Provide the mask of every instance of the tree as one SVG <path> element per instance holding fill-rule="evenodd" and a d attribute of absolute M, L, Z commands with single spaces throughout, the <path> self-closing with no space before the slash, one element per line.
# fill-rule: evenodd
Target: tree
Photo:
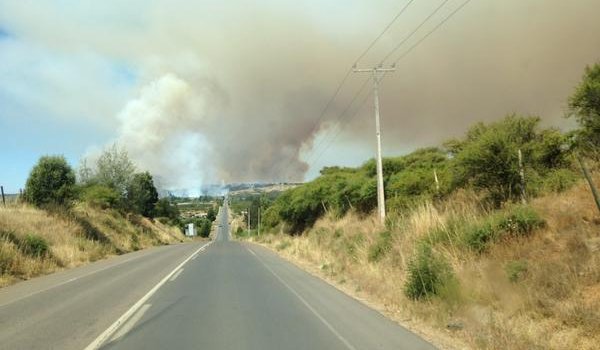
<path fill-rule="evenodd" d="M 118 147 L 117 144 L 113 144 L 112 146 L 104 150 L 96 162 L 96 171 L 95 180 L 99 183 L 105 185 L 114 189 L 121 194 L 125 194 L 130 183 L 133 179 L 136 169 L 134 164 L 129 158 L 127 151 Z"/>
<path fill-rule="evenodd" d="M 154 185 L 153 178 L 148 172 L 135 174 L 126 190 L 126 197 L 129 207 L 135 212 L 147 217 L 153 217 L 155 206 L 158 201 L 158 193 Z"/>
<path fill-rule="evenodd" d="M 74 197 L 75 174 L 63 156 L 45 156 L 40 158 L 38 162 L 31 172 L 26 183 L 24 198 L 30 203 L 36 206 L 41 207 L 52 205 L 68 205 Z"/>
<path fill-rule="evenodd" d="M 590 67 L 586 67 L 583 79 L 569 100 L 569 108 L 570 112 L 569 116 L 575 117 L 582 128 L 579 130 L 578 145 L 585 150 L 591 150 L 600 148 L 600 63 L 597 63 Z"/>
<path fill-rule="evenodd" d="M 163 198 L 158 200 L 155 206 L 155 213 L 154 213 L 156 217 L 164 217 L 169 219 L 172 221 L 176 221 L 179 217 L 180 214 L 179 209 L 176 204 L 172 203 L 168 198 Z"/>

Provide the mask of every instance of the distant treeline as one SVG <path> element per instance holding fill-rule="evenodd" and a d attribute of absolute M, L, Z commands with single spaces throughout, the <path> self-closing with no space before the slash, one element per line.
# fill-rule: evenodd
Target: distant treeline
<path fill-rule="evenodd" d="M 557 129 L 540 127 L 540 117 L 510 115 L 499 121 L 487 124 L 479 123 L 472 126 L 462 138 L 449 140 L 440 147 L 422 148 L 402 157 L 384 158 L 383 164 L 386 204 L 390 212 L 403 212 L 422 202 L 443 199 L 460 189 L 468 189 L 481 194 L 484 207 L 497 208 L 505 203 L 521 200 L 548 192 L 565 190 L 581 177 L 575 157 L 583 157 L 598 161 L 600 145 L 600 64 L 586 68 L 583 79 L 569 100 L 569 118 L 575 118 L 579 125 L 578 129 L 564 133 Z M 263 216 L 264 227 L 274 227 L 285 223 L 290 233 L 299 233 L 313 225 L 317 219 L 327 213 L 343 217 L 350 209 L 365 215 L 377 208 L 377 193 L 375 160 L 371 160 L 357 168 L 327 167 L 321 170 L 321 175 L 315 180 L 285 192 L 267 208 Z"/>

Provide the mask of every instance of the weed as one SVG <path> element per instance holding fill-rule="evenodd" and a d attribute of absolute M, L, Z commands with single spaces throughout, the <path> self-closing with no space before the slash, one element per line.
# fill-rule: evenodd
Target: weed
<path fill-rule="evenodd" d="M 430 245 L 423 243 L 418 245 L 416 255 L 408 264 L 408 274 L 404 289 L 405 295 L 411 299 L 416 300 L 439 294 L 454 278 L 452 270 L 449 264 L 441 257 L 434 254 Z"/>
<path fill-rule="evenodd" d="M 39 236 L 31 234 L 28 234 L 21 242 L 20 248 L 24 253 L 34 257 L 44 257 L 48 256 L 49 252 L 49 245 L 47 241 L 43 238 Z"/>
<path fill-rule="evenodd" d="M 512 261 L 508 262 L 505 268 L 506 273 L 509 280 L 514 283 L 518 282 L 527 271 L 527 264 L 525 261 L 521 261 L 517 260 L 518 261 Z"/>
<path fill-rule="evenodd" d="M 291 246 L 291 242 L 287 241 L 284 241 L 280 243 L 275 247 L 278 251 L 284 250 Z"/>
<path fill-rule="evenodd" d="M 379 237 L 375 244 L 374 244 L 369 248 L 368 259 L 372 263 L 380 261 L 391 249 L 392 244 L 392 237 L 390 231 L 384 231 L 379 234 Z"/>

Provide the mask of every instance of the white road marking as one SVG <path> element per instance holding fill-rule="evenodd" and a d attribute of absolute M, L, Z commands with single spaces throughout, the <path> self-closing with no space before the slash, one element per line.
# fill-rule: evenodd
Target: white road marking
<path fill-rule="evenodd" d="M 108 269 L 116 267 L 139 258 L 145 256 L 145 255 L 140 255 L 120 262 L 116 264 L 104 267 L 90 272 L 81 276 L 75 277 L 65 281 L 58 283 L 47 288 L 36 291 L 25 295 L 19 298 L 0 305 L 0 309 L 5 306 L 16 302 L 30 297 L 53 289 L 67 284 L 76 281 L 76 280 L 90 276 Z"/>
<path fill-rule="evenodd" d="M 118 330 L 120 326 L 124 324 L 132 315 L 146 303 L 146 301 L 182 267 L 191 259 L 193 255 L 198 253 L 203 248 L 210 245 L 212 241 L 207 243 L 193 253 L 185 260 L 181 264 L 176 267 L 159 282 L 145 295 L 139 300 L 128 310 L 122 315 L 110 326 L 83 350 L 97 350 L 106 340 L 110 338 L 113 333 Z"/>
<path fill-rule="evenodd" d="M 151 306 L 151 304 L 145 304 L 127 321 L 111 339 L 111 341 L 117 340 L 121 338 L 129 332 L 134 326 L 143 316 L 148 310 Z"/>
<path fill-rule="evenodd" d="M 356 348 L 331 325 L 323 316 L 318 313 L 314 307 L 313 307 L 297 292 L 276 273 L 258 257 L 259 256 L 248 247 L 246 247 L 267 270 L 272 274 L 289 290 L 319 319 L 349 350 L 356 350 Z"/>
<path fill-rule="evenodd" d="M 170 279 L 169 281 L 171 282 L 175 280 L 183 271 L 184 269 L 182 268 L 174 274 Z"/>

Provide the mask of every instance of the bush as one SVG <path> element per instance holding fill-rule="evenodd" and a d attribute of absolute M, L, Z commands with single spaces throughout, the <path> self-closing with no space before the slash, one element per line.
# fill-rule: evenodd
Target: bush
<path fill-rule="evenodd" d="M 416 300 L 432 296 L 437 295 L 450 283 L 454 280 L 454 275 L 450 266 L 443 258 L 434 254 L 429 244 L 422 243 L 418 246 L 416 255 L 408 264 L 408 277 L 404 287 L 404 293 L 408 298 Z"/>
<path fill-rule="evenodd" d="M 126 196 L 128 204 L 133 211 L 146 217 L 153 217 L 154 213 L 155 205 L 158 201 L 158 193 L 154 185 L 153 178 L 148 172 L 135 174 L 131 182 L 127 188 L 127 194 Z"/>
<path fill-rule="evenodd" d="M 49 251 L 49 245 L 46 240 L 39 236 L 31 234 L 29 234 L 21 240 L 20 249 L 26 254 L 36 257 L 44 257 L 48 255 Z"/>
<path fill-rule="evenodd" d="M 30 203 L 38 207 L 52 206 L 56 205 L 60 206 L 69 205 L 71 201 L 75 196 L 74 188 L 75 182 L 75 173 L 68 164 L 63 156 L 43 156 L 38 162 L 32 170 L 26 182 L 24 198 Z"/>
<path fill-rule="evenodd" d="M 508 209 L 499 216 L 496 224 L 497 230 L 501 231 L 504 233 L 514 235 L 526 235 L 530 233 L 534 230 L 545 226 L 545 222 L 537 213 L 533 208 L 523 205 L 519 205 Z"/>
<path fill-rule="evenodd" d="M 498 233 L 495 227 L 494 228 L 490 222 L 485 222 L 482 224 L 476 224 L 465 227 L 467 228 L 464 230 L 463 239 L 464 243 L 471 249 L 476 252 L 481 253 L 487 249 L 489 243 L 495 241 L 497 237 Z"/>
<path fill-rule="evenodd" d="M 377 262 L 381 260 L 391 249 L 392 245 L 392 237 L 390 231 L 385 231 L 380 233 L 379 238 L 369 249 L 368 256 L 368 262 Z"/>
<path fill-rule="evenodd" d="M 469 248 L 476 252 L 481 253 L 485 251 L 490 244 L 502 238 L 513 236 L 524 236 L 545 225 L 545 221 L 537 214 L 533 208 L 525 205 L 515 205 L 497 213 L 490 215 L 478 222 L 469 224 L 457 230 L 462 230 L 463 243 Z"/>
<path fill-rule="evenodd" d="M 505 270 L 507 274 L 508 280 L 514 283 L 515 283 L 520 279 L 527 270 L 527 263 L 524 261 L 511 261 L 505 266 Z"/>
<path fill-rule="evenodd" d="M 117 207 L 119 203 L 120 199 L 120 195 L 113 189 L 109 187 L 102 185 L 96 184 L 83 187 L 80 192 L 80 199 L 89 204 L 93 206 L 103 208 L 101 209 L 113 208 Z"/>

